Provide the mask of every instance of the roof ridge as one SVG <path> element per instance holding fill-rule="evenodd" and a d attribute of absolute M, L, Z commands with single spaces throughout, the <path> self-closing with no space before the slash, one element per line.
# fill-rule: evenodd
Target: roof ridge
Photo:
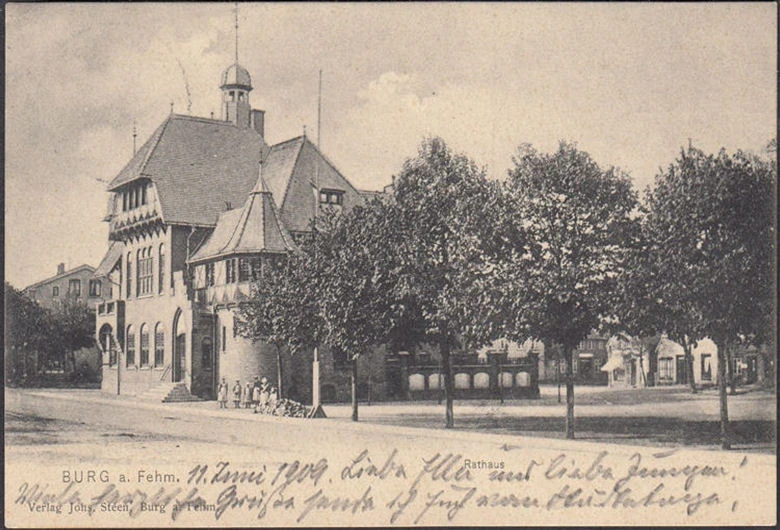
<path fill-rule="evenodd" d="M 255 200 L 254 194 L 250 194 L 249 198 L 242 208 L 242 212 L 237 222 L 236 230 L 238 230 L 240 224 L 240 232 L 238 233 L 237 240 L 234 246 L 238 248 L 241 242 L 253 208 Z M 228 243 L 233 240 L 232 235 Z M 235 236 L 235 229 L 234 234 Z"/>
<path fill-rule="evenodd" d="M 298 136 L 278 143 L 269 147 L 272 149 L 276 147 L 282 146 L 282 145 L 294 142 L 294 141 L 298 141 L 304 138 L 304 136 Z"/>
<path fill-rule="evenodd" d="M 320 155 L 323 159 L 331 168 L 333 170 L 357 193 L 360 191 L 351 183 L 351 181 L 344 176 L 327 156 L 323 154 L 321 150 L 312 142 L 306 138 L 304 144 L 308 143 L 314 149 L 316 153 Z"/>
<path fill-rule="evenodd" d="M 47 283 L 61 277 L 63 277 L 78 271 L 84 268 L 92 269 L 91 270 L 93 273 L 96 269 L 90 265 L 86 264 L 83 264 L 68 270 L 60 274 L 56 274 L 53 276 L 46 278 L 28 286 L 25 287 L 21 290 L 25 290 L 39 286 L 39 285 Z"/>
<path fill-rule="evenodd" d="M 171 114 L 168 118 L 174 119 L 178 119 L 190 121 L 202 122 L 211 124 L 222 125 L 232 127 L 237 127 L 231 122 L 215 118 L 209 118 L 201 116 L 197 116 L 177 114 Z"/>
<path fill-rule="evenodd" d="M 283 208 L 292 183 L 294 173 L 303 149 L 305 142 L 301 142 L 300 146 L 298 147 L 298 151 L 292 165 L 291 164 L 290 174 L 287 180 L 287 184 L 284 191 L 283 195 L 280 201 L 280 209 Z M 301 136 L 297 138 L 302 138 Z"/>
<path fill-rule="evenodd" d="M 238 218 L 229 238 L 227 240 L 224 246 L 220 250 L 220 254 L 227 249 L 230 243 L 233 239 L 235 237 L 238 226 L 240 222 L 243 217 L 244 211 L 244 207 L 242 207 L 241 215 L 238 215 Z M 226 213 L 233 210 L 229 210 L 224 213 Z"/>

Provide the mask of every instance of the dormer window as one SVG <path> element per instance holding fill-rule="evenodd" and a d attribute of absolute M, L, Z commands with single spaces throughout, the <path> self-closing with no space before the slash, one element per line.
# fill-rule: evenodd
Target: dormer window
<path fill-rule="evenodd" d="M 343 196 L 344 192 L 339 190 L 328 190 L 324 189 L 320 191 L 320 205 L 342 206 L 343 202 Z"/>
<path fill-rule="evenodd" d="M 146 182 L 140 183 L 136 182 L 129 185 L 122 191 L 122 208 L 124 212 L 148 204 L 148 194 L 147 189 L 151 187 L 151 182 Z"/>

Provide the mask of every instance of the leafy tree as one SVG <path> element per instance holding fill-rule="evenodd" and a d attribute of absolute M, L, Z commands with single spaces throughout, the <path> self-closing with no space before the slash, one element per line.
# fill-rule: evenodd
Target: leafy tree
<path fill-rule="evenodd" d="M 34 380 L 46 363 L 51 352 L 51 316 L 46 310 L 19 291 L 6 281 L 5 286 L 5 304 L 4 308 L 5 320 L 5 332 L 4 347 L 6 354 L 6 381 L 14 383 L 23 383 L 30 380 Z"/>
<path fill-rule="evenodd" d="M 712 338 L 718 348 L 718 378 L 720 405 L 722 448 L 730 449 L 726 385 L 731 353 L 740 342 L 758 344 L 770 340 L 774 313 L 774 269 L 776 256 L 774 218 L 774 203 L 777 169 L 776 161 L 762 159 L 739 151 L 730 156 L 723 149 L 717 154 L 708 155 L 690 146 L 668 169 L 657 176 L 655 186 L 648 200 L 648 224 L 654 239 L 653 244 L 666 255 L 660 262 L 673 265 L 656 271 L 660 283 L 677 274 L 685 275 L 687 282 L 676 294 L 674 309 L 689 310 L 695 319 L 701 319 L 701 333 Z"/>
<path fill-rule="evenodd" d="M 614 311 L 617 306 L 618 277 L 626 266 L 629 245 L 636 233 L 636 198 L 628 176 L 613 168 L 602 170 L 591 157 L 571 144 L 562 141 L 554 154 L 541 154 L 528 145 L 519 148 L 505 188 L 512 201 L 513 218 L 528 239 L 507 254 L 509 270 L 505 306 L 514 309 L 507 312 L 509 336 L 519 339 L 531 337 L 561 345 L 566 363 L 566 437 L 574 438 L 574 399 L 572 355 L 579 342 L 601 324 L 615 321 Z"/>
<path fill-rule="evenodd" d="M 94 346 L 95 314 L 94 310 L 72 298 L 65 298 L 53 308 L 51 312 L 53 328 L 53 335 L 50 339 L 62 357 L 63 365 L 68 366 L 67 370 L 72 372 L 76 370 L 75 352 L 80 349 Z"/>
<path fill-rule="evenodd" d="M 683 347 L 687 379 L 693 394 L 697 392 L 693 372 L 693 349 L 699 340 L 705 337 L 702 316 L 689 296 L 691 287 L 701 272 L 687 265 L 680 254 L 667 251 L 667 247 L 675 242 L 682 245 L 693 245 L 698 235 L 682 227 L 672 234 L 667 230 L 676 217 L 675 199 L 668 194 L 675 193 L 669 185 L 646 191 L 640 222 L 641 228 L 630 247 L 629 264 L 620 276 L 619 320 L 615 327 L 637 336 L 651 336 L 663 333 Z M 671 211 L 661 212 L 658 207 L 661 202 L 672 206 Z M 666 220 L 661 223 L 657 222 L 661 216 Z M 653 215 L 647 214 L 652 209 Z"/>
<path fill-rule="evenodd" d="M 484 171 L 464 155 L 454 154 L 439 137 L 423 141 L 416 157 L 407 160 L 395 181 L 388 211 L 393 214 L 393 227 L 398 235 L 393 244 L 394 266 L 390 271 L 395 278 L 392 298 L 401 308 L 395 315 L 414 315 L 419 325 L 417 342 L 434 344 L 438 347 L 443 371 L 445 404 L 445 427 L 454 427 L 453 400 L 453 380 L 450 355 L 453 348 L 463 345 L 477 347 L 498 336 L 501 329 L 500 308 L 495 302 L 495 284 L 493 280 L 501 234 L 496 231 L 491 214 L 501 200 L 497 187 L 487 181 Z"/>
<path fill-rule="evenodd" d="M 400 307 L 392 298 L 395 277 L 393 271 L 397 268 L 394 248 L 400 235 L 395 229 L 394 210 L 384 201 L 375 199 L 365 206 L 361 205 L 334 219 L 328 229 L 320 230 L 315 241 L 316 251 L 309 254 L 317 270 L 314 288 L 322 329 L 321 335 L 323 343 L 335 351 L 345 354 L 351 363 L 352 421 L 358 421 L 358 358 L 377 346 L 390 340 L 389 330 L 401 319 Z M 320 224 L 325 224 L 328 219 L 326 215 Z"/>
<path fill-rule="evenodd" d="M 306 348 L 313 348 L 317 342 L 318 321 L 317 300 L 312 296 L 315 271 L 312 261 L 306 253 L 299 251 L 275 259 L 267 259 L 262 267 L 260 281 L 253 283 L 251 300 L 241 304 L 236 311 L 238 335 L 258 341 L 264 341 L 275 347 L 277 361 L 277 388 L 280 398 L 285 396 L 283 373 L 283 356 L 284 352 L 294 355 Z"/>

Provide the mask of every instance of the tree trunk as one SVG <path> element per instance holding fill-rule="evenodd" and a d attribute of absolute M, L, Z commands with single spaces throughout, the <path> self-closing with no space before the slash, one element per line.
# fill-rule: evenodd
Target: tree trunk
<path fill-rule="evenodd" d="M 454 428 L 453 400 L 453 382 L 451 366 L 450 350 L 450 346 L 446 338 L 440 340 L 440 347 L 441 361 L 444 380 L 445 417 L 445 428 Z"/>
<path fill-rule="evenodd" d="M 277 395 L 278 399 L 282 399 L 283 395 L 283 370 L 282 355 L 281 348 L 277 347 L 276 349 L 277 367 Z"/>
<path fill-rule="evenodd" d="M 685 368 L 686 370 L 686 379 L 688 380 L 692 393 L 696 395 L 697 390 L 694 378 L 693 365 L 693 361 L 692 348 L 691 344 L 686 341 L 684 343 Z"/>
<path fill-rule="evenodd" d="M 573 347 L 565 344 L 564 349 L 564 354 L 566 362 L 566 402 L 567 408 L 565 425 L 566 431 L 566 437 L 569 439 L 574 439 L 574 390 L 573 367 Z"/>
<path fill-rule="evenodd" d="M 352 421 L 357 422 L 358 420 L 358 394 L 357 390 L 358 372 L 358 365 L 357 356 L 353 356 L 351 362 L 351 393 L 352 415 Z"/>
<path fill-rule="evenodd" d="M 735 378 L 733 372 L 732 358 L 731 351 L 730 347 L 726 352 L 726 361 L 727 379 L 729 387 L 729 395 L 736 395 L 736 389 Z"/>
<path fill-rule="evenodd" d="M 720 413 L 720 421 L 721 445 L 722 449 L 727 450 L 731 448 L 729 430 L 726 379 L 726 366 L 728 361 L 727 350 L 729 346 L 727 342 L 726 344 L 718 344 L 718 382 Z"/>

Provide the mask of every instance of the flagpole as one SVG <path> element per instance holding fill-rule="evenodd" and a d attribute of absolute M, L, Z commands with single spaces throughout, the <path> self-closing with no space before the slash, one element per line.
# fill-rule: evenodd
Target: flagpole
<path fill-rule="evenodd" d="M 309 416 L 311 418 L 325 418 L 326 416 L 321 404 L 320 385 L 320 371 L 319 350 L 318 345 L 316 342 L 313 350 L 312 373 L 312 407 Z M 314 245 L 315 258 L 317 253 L 316 230 L 316 220 L 318 208 L 319 190 L 319 167 L 316 167 L 315 178 L 313 185 L 313 197 L 312 226 L 312 242 Z"/>

